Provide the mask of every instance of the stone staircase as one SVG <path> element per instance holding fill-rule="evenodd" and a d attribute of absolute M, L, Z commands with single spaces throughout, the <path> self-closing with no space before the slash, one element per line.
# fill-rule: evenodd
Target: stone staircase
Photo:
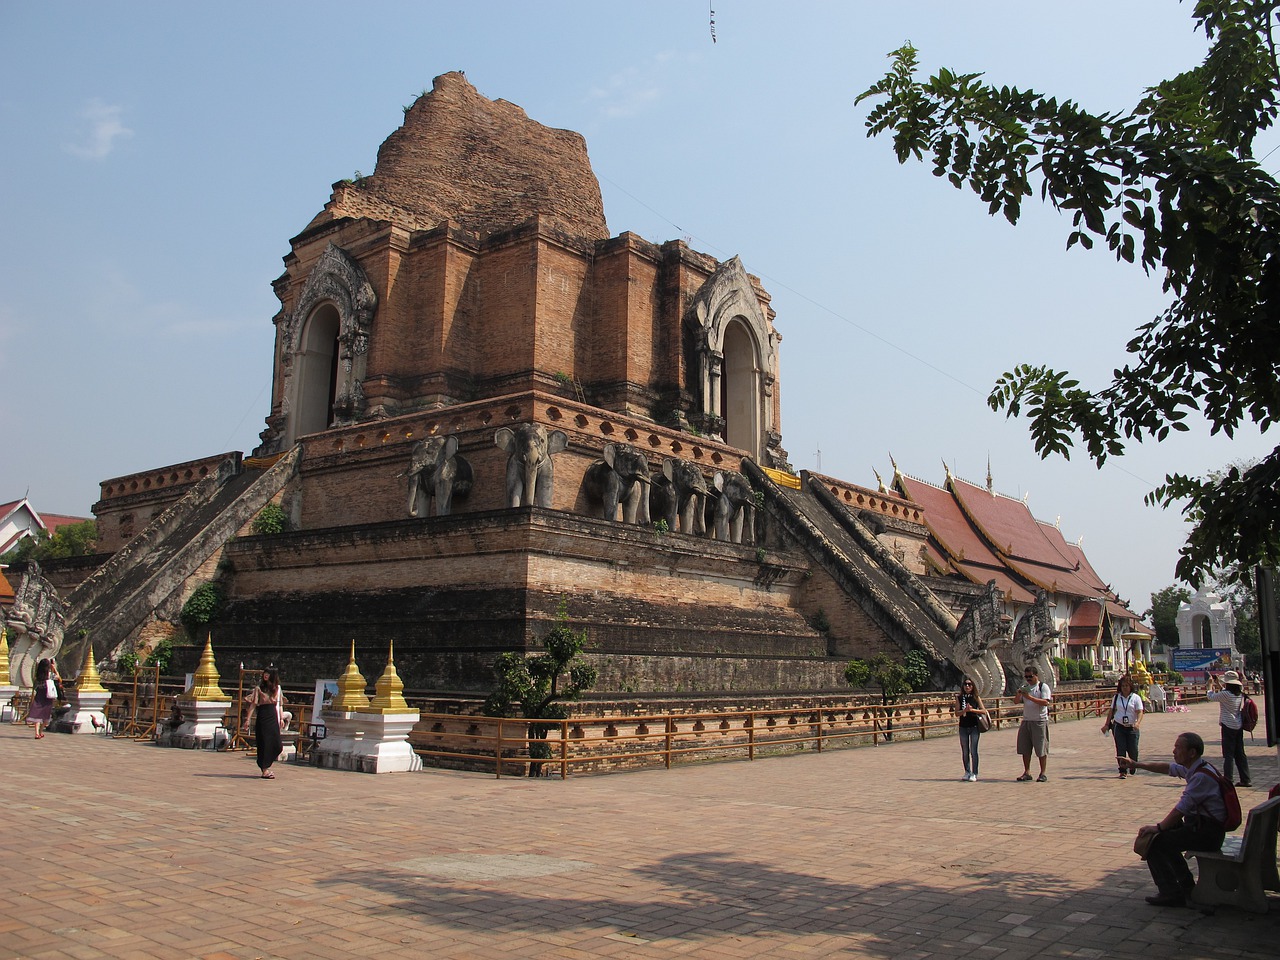
<path fill-rule="evenodd" d="M 302 452 L 298 445 L 263 470 L 230 458 L 159 516 L 66 597 L 69 609 L 61 656 L 69 664 L 81 663 L 91 640 L 97 657 L 107 658 L 201 567 L 211 558 L 280 491 L 294 475 Z"/>

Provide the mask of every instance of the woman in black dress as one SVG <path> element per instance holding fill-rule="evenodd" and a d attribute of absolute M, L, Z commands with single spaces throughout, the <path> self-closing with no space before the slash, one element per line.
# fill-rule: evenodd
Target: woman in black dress
<path fill-rule="evenodd" d="M 272 666 L 264 670 L 260 682 L 245 699 L 251 706 L 251 722 L 254 732 L 257 751 L 257 762 L 263 779 L 274 779 L 274 774 L 270 769 L 282 752 L 281 732 L 283 724 L 282 692 L 280 688 L 278 670 Z"/>

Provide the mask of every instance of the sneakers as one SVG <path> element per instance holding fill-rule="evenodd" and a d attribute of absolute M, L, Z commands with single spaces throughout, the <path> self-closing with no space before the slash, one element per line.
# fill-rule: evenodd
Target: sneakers
<path fill-rule="evenodd" d="M 1118 779 L 1126 779 L 1126 773 L 1122 771 L 1118 773 Z"/>
<path fill-rule="evenodd" d="M 969 782 L 977 782 L 979 776 L 975 773 L 969 774 Z"/>
<path fill-rule="evenodd" d="M 1016 778 L 1016 782 L 1029 782 L 1033 780 L 1032 774 L 1028 773 L 1024 773 L 1024 774 Z"/>
<path fill-rule="evenodd" d="M 1042 773 L 1036 778 L 1036 782 L 1044 783 L 1048 780 L 1047 776 L 1043 773 Z"/>
<path fill-rule="evenodd" d="M 965 772 L 962 776 L 960 782 L 969 782 L 971 777 L 971 773 Z"/>

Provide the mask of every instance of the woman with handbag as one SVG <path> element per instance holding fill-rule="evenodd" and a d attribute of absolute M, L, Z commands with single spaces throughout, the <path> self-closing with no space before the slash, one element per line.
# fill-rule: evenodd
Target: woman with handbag
<path fill-rule="evenodd" d="M 979 756 L 979 741 L 981 733 L 990 728 L 990 715 L 977 692 L 974 681 L 966 677 L 962 683 L 957 702 L 958 728 L 964 772 L 961 782 L 976 782 L 978 778 Z"/>
<path fill-rule="evenodd" d="M 56 666 L 51 658 L 39 660 L 35 671 L 33 685 L 33 694 L 27 718 L 29 723 L 34 723 L 36 739 L 44 738 L 45 734 L 41 726 L 50 723 L 54 704 L 57 699 L 56 677 L 58 677 Z"/>
<path fill-rule="evenodd" d="M 282 752 L 283 706 L 283 695 L 280 687 L 278 670 L 272 666 L 263 671 L 260 682 L 245 699 L 251 708 L 248 723 L 254 730 L 257 754 L 256 759 L 263 779 L 274 779 L 274 774 L 270 769 Z"/>
<path fill-rule="evenodd" d="M 1126 779 L 1126 773 L 1130 765 L 1126 764 L 1125 756 L 1136 762 L 1139 758 L 1139 730 L 1144 710 L 1143 699 L 1134 692 L 1132 678 L 1126 673 L 1120 678 L 1102 729 L 1103 733 L 1111 732 L 1114 738 L 1119 779 Z"/>

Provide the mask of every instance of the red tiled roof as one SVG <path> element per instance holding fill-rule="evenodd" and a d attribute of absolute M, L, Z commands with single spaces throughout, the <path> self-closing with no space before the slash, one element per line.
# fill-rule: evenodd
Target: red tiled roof
<path fill-rule="evenodd" d="M 1033 517 L 1025 503 L 950 476 L 948 487 L 968 519 L 994 549 L 1009 568 L 1029 581 L 1053 592 L 1078 597 L 1095 597 L 1104 591 L 1102 585 L 1092 583 L 1089 574 L 1081 574 L 1085 566 L 1075 558 L 1066 556 L 1046 534 L 1042 524 Z M 1066 545 L 1059 532 L 1056 540 Z"/>
<path fill-rule="evenodd" d="M 953 568 L 975 584 L 982 585 L 993 579 L 999 589 L 1017 603 L 1031 603 L 1035 597 L 1011 574 L 1009 569 L 987 545 L 965 516 L 949 492 L 922 481 L 897 473 L 895 483 L 906 497 L 923 508 L 925 525 Z"/>
<path fill-rule="evenodd" d="M 15 594 L 12 586 L 5 576 L 2 570 L 0 570 L 0 603 L 9 606 L 13 605 Z"/>
<path fill-rule="evenodd" d="M 91 517 L 80 517 L 72 516 L 43 513 L 39 515 L 51 533 L 63 526 L 78 524 L 94 519 Z"/>

